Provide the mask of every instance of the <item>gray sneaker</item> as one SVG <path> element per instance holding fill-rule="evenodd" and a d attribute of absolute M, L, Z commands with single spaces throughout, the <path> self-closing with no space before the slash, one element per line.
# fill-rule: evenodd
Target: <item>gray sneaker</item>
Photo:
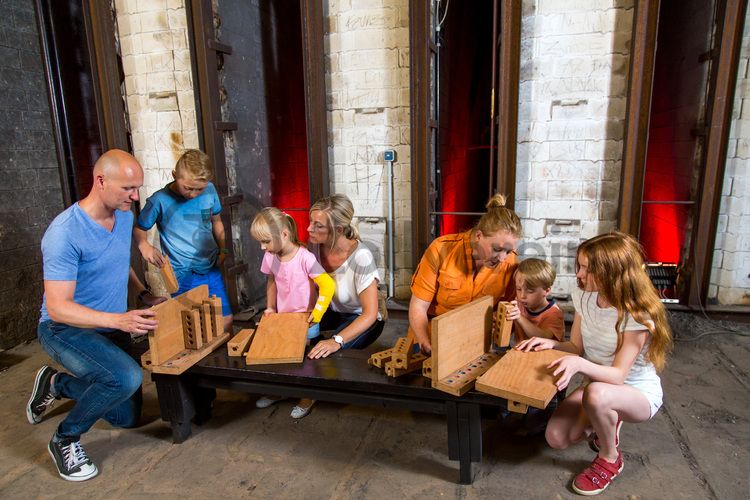
<path fill-rule="evenodd" d="M 79 441 L 68 438 L 64 438 L 59 441 L 55 441 L 53 436 L 48 446 L 49 453 L 58 470 L 59 476 L 66 480 L 78 482 L 87 480 L 95 477 L 98 473 L 98 469 L 91 461 L 83 449 Z"/>
<path fill-rule="evenodd" d="M 42 421 L 43 414 L 51 407 L 56 399 L 51 390 L 51 382 L 52 378 L 58 371 L 46 365 L 38 370 L 31 395 L 26 407 L 26 415 L 30 424 L 34 425 Z"/>

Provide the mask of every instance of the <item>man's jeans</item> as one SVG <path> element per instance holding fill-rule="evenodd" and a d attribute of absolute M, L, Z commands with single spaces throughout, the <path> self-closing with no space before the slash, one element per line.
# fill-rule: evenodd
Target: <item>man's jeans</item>
<path fill-rule="evenodd" d="M 49 355 L 71 374 L 60 372 L 55 378 L 53 391 L 56 396 L 76 400 L 75 404 L 64 420 L 58 426 L 57 435 L 62 438 L 80 439 L 80 435 L 88 431 L 97 420 L 102 418 L 115 427 L 134 427 L 140 417 L 142 402 L 141 384 L 143 375 L 140 366 L 125 352 L 112 342 L 119 336 L 128 336 L 122 332 L 101 333 L 94 329 L 84 329 L 50 321 L 41 322 L 38 327 L 38 337 L 42 346 Z"/>

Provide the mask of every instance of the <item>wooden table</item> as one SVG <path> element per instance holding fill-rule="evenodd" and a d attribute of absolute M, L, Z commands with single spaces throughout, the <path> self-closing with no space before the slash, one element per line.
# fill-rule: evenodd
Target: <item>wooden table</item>
<path fill-rule="evenodd" d="M 399 408 L 408 410 L 447 415 L 448 459 L 460 461 L 459 483 L 471 484 L 473 477 L 472 463 L 482 461 L 482 438 L 481 409 L 489 409 L 497 413 L 498 408 L 506 408 L 507 402 L 503 399 L 474 391 L 457 397 L 432 388 L 430 381 L 420 375 L 410 374 L 395 378 L 387 377 L 382 370 L 367 366 L 370 351 L 344 350 L 321 360 L 305 360 L 302 365 L 284 364 L 247 366 L 243 357 L 228 357 L 226 349 L 220 348 L 181 375 L 151 374 L 157 389 L 162 419 L 170 423 L 175 444 L 185 441 L 191 435 L 191 421 L 203 424 L 210 416 L 210 408 L 217 388 L 259 394 L 272 394 L 287 397 L 304 398 L 348 404 Z"/>

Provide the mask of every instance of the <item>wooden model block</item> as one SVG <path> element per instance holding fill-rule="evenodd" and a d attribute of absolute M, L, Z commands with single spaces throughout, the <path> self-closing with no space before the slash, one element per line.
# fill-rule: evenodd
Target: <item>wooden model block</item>
<path fill-rule="evenodd" d="M 224 325 L 222 308 L 221 299 L 215 295 L 213 295 L 207 301 L 209 305 L 210 309 L 210 315 L 212 328 L 214 336 L 218 335 L 224 331 Z"/>
<path fill-rule="evenodd" d="M 414 338 L 407 337 L 403 337 L 398 339 L 393 349 L 391 361 L 395 368 L 405 369 L 409 365 L 409 361 L 412 354 L 412 347 L 414 343 Z"/>
<path fill-rule="evenodd" d="M 202 285 L 189 291 L 155 306 L 151 309 L 155 311 L 158 324 L 156 329 L 148 333 L 149 351 L 143 355 L 141 359 L 143 366 L 156 373 L 180 374 L 225 342 L 230 337 L 228 333 L 215 338 L 209 343 L 204 345 L 197 349 L 186 349 L 183 327 L 182 311 L 191 311 L 208 297 L 208 285 Z"/>
<path fill-rule="evenodd" d="M 394 360 L 385 363 L 385 370 L 386 374 L 392 377 L 397 377 L 421 369 L 425 360 L 428 359 L 424 354 L 418 353 L 411 356 L 408 365 L 404 368 L 397 367 Z"/>
<path fill-rule="evenodd" d="M 200 317 L 198 311 L 194 310 L 181 310 L 184 344 L 186 349 L 195 349 L 199 348 L 203 345 L 201 331 Z"/>
<path fill-rule="evenodd" d="M 432 346 L 432 386 L 445 392 L 459 396 L 470 390 L 474 385 L 476 378 L 487 370 L 497 360 L 497 356 L 489 352 L 493 315 L 493 300 L 491 296 L 485 296 L 433 319 L 431 324 Z"/>
<path fill-rule="evenodd" d="M 255 332 L 255 329 L 242 329 L 227 343 L 228 353 L 229 356 L 241 356 L 245 354 Z"/>
<path fill-rule="evenodd" d="M 389 349 L 372 354 L 368 360 L 368 364 L 375 367 L 380 368 L 384 368 L 385 364 L 391 361 L 393 351 L 393 347 Z"/>
<path fill-rule="evenodd" d="M 544 409 L 557 391 L 554 379 L 547 367 L 552 361 L 572 354 L 554 350 L 547 350 L 535 352 L 524 352 L 513 349 L 505 354 L 491 369 L 477 380 L 476 385 L 477 390 L 503 398 L 513 402 Z"/>
<path fill-rule="evenodd" d="M 179 290 L 179 286 L 174 270 L 168 257 L 165 254 L 163 257 L 163 264 L 161 268 L 159 268 L 166 289 L 168 293 L 173 294 Z"/>
<path fill-rule="evenodd" d="M 202 303 L 193 307 L 193 308 L 199 312 L 202 337 L 203 342 L 206 343 L 210 342 L 214 337 L 211 320 L 211 311 L 209 303 L 207 301 L 203 301 Z"/>
<path fill-rule="evenodd" d="M 185 348 L 182 327 L 182 320 L 181 311 L 190 310 L 196 305 L 201 304 L 208 294 L 208 285 L 202 285 L 176 297 L 159 304 L 151 308 L 155 311 L 158 324 L 156 329 L 149 333 L 149 348 L 153 365 L 159 365 L 174 356 Z"/>
<path fill-rule="evenodd" d="M 263 316 L 259 324 L 246 356 L 247 365 L 262 364 L 289 363 L 299 363 L 303 362 L 308 326 L 308 313 L 277 313 Z"/>
<path fill-rule="evenodd" d="M 507 320 L 506 317 L 508 307 L 510 302 L 499 302 L 494 316 L 493 331 L 493 341 L 497 347 L 508 347 L 510 343 L 513 325 L 513 321 Z"/>
<path fill-rule="evenodd" d="M 527 413 L 528 409 L 528 405 L 509 400 L 508 399 L 507 409 L 514 412 L 523 414 Z"/>
<path fill-rule="evenodd" d="M 430 357 L 423 362 L 422 369 L 422 375 L 427 378 L 432 378 L 432 358 Z"/>

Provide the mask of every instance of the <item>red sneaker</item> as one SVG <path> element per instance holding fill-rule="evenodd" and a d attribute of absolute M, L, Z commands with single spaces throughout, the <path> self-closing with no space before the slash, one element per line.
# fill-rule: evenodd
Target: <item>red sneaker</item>
<path fill-rule="evenodd" d="M 618 452 L 618 457 L 615 463 L 611 463 L 597 456 L 589 467 L 576 476 L 572 484 L 572 488 L 576 493 L 587 496 L 597 495 L 606 489 L 612 481 L 615 478 L 621 473 L 624 465 L 621 452 Z"/>
<path fill-rule="evenodd" d="M 600 443 L 597 435 L 598 434 L 594 433 L 590 436 L 593 438 L 589 441 L 589 446 L 593 451 L 598 452 L 600 449 Z M 615 446 L 619 449 L 619 436 L 620 432 L 623 422 L 619 417 L 616 426 Z"/>

